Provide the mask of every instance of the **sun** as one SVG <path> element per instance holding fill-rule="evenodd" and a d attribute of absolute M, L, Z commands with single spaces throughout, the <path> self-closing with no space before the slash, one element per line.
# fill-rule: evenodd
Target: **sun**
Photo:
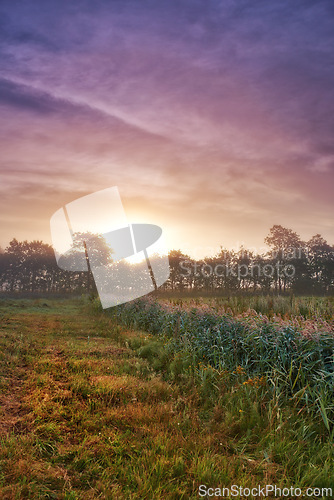
<path fill-rule="evenodd" d="M 143 262 L 146 261 L 145 256 L 143 251 L 135 253 L 134 254 L 124 259 L 127 262 L 131 264 L 138 264 Z"/>

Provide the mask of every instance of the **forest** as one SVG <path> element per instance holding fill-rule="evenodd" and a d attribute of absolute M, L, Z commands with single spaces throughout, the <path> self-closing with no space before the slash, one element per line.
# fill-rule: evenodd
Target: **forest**
<path fill-rule="evenodd" d="M 308 241 L 304 241 L 292 230 L 279 225 L 273 225 L 264 241 L 269 251 L 263 255 L 242 247 L 238 251 L 225 249 L 223 245 L 217 254 L 200 260 L 194 260 L 180 250 L 171 250 L 169 253 L 170 277 L 158 291 L 162 292 L 203 293 L 211 294 L 256 293 L 285 293 L 331 295 L 334 290 L 334 246 L 329 244 L 320 234 L 316 234 Z M 75 295 L 94 292 L 94 282 L 90 271 L 65 271 L 58 267 L 52 246 L 41 241 L 19 241 L 14 238 L 5 249 L 0 251 L 0 291 L 4 294 L 71 294 Z"/>

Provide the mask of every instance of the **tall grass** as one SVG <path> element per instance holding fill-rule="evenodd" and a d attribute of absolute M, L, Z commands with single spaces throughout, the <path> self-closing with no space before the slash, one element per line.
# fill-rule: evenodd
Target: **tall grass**
<path fill-rule="evenodd" d="M 330 321 L 334 318 L 334 297 L 309 297 L 273 295 L 240 295 L 242 296 L 214 297 L 199 298 L 179 297 L 164 299 L 158 296 L 159 302 L 180 306 L 183 308 L 200 307 L 207 303 L 213 309 L 223 312 L 229 312 L 233 315 L 237 315 L 247 311 L 252 310 L 265 315 L 270 318 L 276 315 L 286 318 L 299 317 L 306 319 L 314 319 Z"/>
<path fill-rule="evenodd" d="M 227 372 L 232 374 L 239 370 L 244 374 L 245 381 L 261 379 L 265 381 L 267 390 L 281 404 L 290 402 L 306 407 L 308 411 L 320 415 L 329 432 L 332 428 L 334 417 L 334 336 L 331 324 L 320 319 L 312 322 L 301 317 L 284 320 L 281 316 L 275 315 L 271 318 L 251 310 L 237 316 L 202 304 L 197 307 L 160 303 L 150 298 L 144 298 L 118 307 L 110 312 L 121 323 L 152 334 L 163 340 L 168 356 L 180 356 L 185 359 L 189 369 L 198 372 L 200 366 L 210 367 L 218 373 Z M 300 314 L 300 303 L 297 310 Z"/>

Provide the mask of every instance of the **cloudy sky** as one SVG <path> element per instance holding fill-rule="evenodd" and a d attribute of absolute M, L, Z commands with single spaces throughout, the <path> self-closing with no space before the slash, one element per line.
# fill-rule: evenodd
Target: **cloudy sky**
<path fill-rule="evenodd" d="M 221 245 L 229 247 L 242 243 L 259 248 L 273 223 L 289 227 L 306 239 L 319 232 L 330 242 L 334 242 L 333 215 L 334 159 L 334 7 L 333 1 L 309 0 L 95 0 L 78 1 L 58 0 L 0 1 L 0 246 L 5 247 L 12 238 L 50 241 L 49 218 L 58 208 L 83 195 L 112 186 L 118 186 L 129 221 L 155 223 L 163 227 L 169 248 L 180 248 L 197 256 L 211 253 Z"/>

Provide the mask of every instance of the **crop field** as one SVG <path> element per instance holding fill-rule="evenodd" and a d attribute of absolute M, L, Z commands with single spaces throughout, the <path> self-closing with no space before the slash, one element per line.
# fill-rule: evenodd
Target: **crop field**
<path fill-rule="evenodd" d="M 272 484 L 279 488 L 319 488 L 318 493 L 311 498 L 332 498 L 328 488 L 334 488 L 334 369 L 333 299 L 329 298 L 259 297 L 246 298 L 189 299 L 148 297 L 102 312 L 98 300 L 78 299 L 0 299 L 0 499 L 199 499 L 199 485 L 217 488 L 253 488 Z M 257 498 L 240 493 L 229 498 Z"/>

